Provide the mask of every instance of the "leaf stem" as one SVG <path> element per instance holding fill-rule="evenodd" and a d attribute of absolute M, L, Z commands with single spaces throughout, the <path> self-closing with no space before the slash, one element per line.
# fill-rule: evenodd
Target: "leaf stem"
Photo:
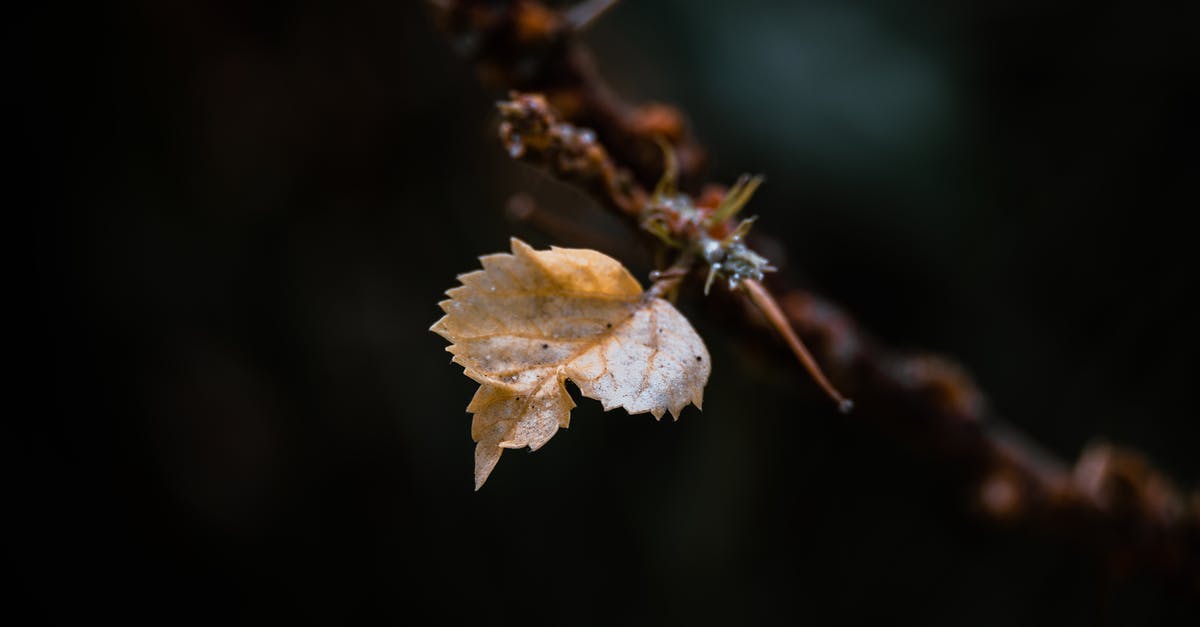
<path fill-rule="evenodd" d="M 675 293 L 683 278 L 689 274 L 695 265 L 695 256 L 689 253 L 684 253 L 668 268 L 662 271 L 656 270 L 651 273 L 650 278 L 653 284 L 646 292 L 646 298 L 668 298 L 673 301 Z"/>

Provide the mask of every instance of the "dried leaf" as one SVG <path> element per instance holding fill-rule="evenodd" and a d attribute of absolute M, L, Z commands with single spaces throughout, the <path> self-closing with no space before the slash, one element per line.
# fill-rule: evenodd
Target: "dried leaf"
<path fill-rule="evenodd" d="M 476 490 L 486 481 L 504 449 L 527 447 L 536 451 L 562 427 L 567 428 L 574 403 L 564 385 L 569 378 L 585 396 L 601 401 L 605 410 L 623 406 L 630 414 L 649 412 L 658 418 L 668 411 L 676 417 L 689 402 L 701 407 L 703 389 L 710 373 L 710 359 L 704 343 L 684 317 L 669 302 L 643 294 L 640 285 L 618 261 L 593 250 L 556 248 L 538 252 L 514 237 L 511 254 L 501 253 L 480 257 L 484 269 L 459 276 L 462 285 L 446 292 L 450 299 L 438 303 L 446 315 L 430 328 L 452 343 L 447 349 L 469 377 L 481 384 L 467 409 L 474 414 L 472 437 L 476 441 L 475 466 Z"/>

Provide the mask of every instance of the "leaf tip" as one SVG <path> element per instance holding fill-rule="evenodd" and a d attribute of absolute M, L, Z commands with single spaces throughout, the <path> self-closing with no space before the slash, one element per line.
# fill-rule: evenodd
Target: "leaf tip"
<path fill-rule="evenodd" d="M 527 257 L 531 255 L 535 252 L 533 248 L 518 238 L 516 237 L 510 237 L 510 247 L 514 255 L 519 256 L 525 256 Z"/>
<path fill-rule="evenodd" d="M 487 480 L 498 461 L 504 449 L 489 443 L 481 442 L 477 444 L 475 454 L 475 470 L 474 474 L 475 486 L 477 492 Z"/>

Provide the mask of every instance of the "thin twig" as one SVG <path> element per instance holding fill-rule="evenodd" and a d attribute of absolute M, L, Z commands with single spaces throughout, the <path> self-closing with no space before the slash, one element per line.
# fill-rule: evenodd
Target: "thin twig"
<path fill-rule="evenodd" d="M 630 171 L 637 182 L 649 190 L 662 173 L 662 155 L 656 142 L 660 137 L 672 145 L 679 159 L 681 180 L 687 187 L 698 183 L 706 158 L 685 117 L 678 109 L 661 103 L 634 104 L 624 101 L 603 81 L 589 54 L 575 37 L 576 27 L 561 13 L 536 0 L 435 0 L 429 4 L 442 29 L 449 34 L 456 49 L 475 63 L 482 82 L 493 87 L 541 93 L 570 123 L 592 129 L 614 159 Z"/>
<path fill-rule="evenodd" d="M 508 100 L 497 103 L 502 119 L 499 129 L 500 138 L 510 156 L 547 168 L 558 177 L 579 184 L 604 200 L 605 204 L 630 217 L 638 217 L 647 202 L 647 193 L 631 176 L 629 172 L 617 165 L 592 131 L 562 122 L 543 96 L 513 92 Z"/>

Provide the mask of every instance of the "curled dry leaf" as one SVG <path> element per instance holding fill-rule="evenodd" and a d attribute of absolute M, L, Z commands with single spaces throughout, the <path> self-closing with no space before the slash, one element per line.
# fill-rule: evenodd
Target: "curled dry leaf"
<path fill-rule="evenodd" d="M 556 248 L 538 252 L 514 237 L 511 252 L 480 257 L 484 269 L 459 276 L 462 285 L 446 292 L 450 299 L 438 303 L 446 315 L 430 328 L 453 344 L 446 349 L 480 387 L 466 409 L 474 414 L 472 437 L 477 443 L 475 458 L 475 484 L 477 490 L 489 476 L 504 449 L 527 447 L 536 451 L 562 427 L 567 428 L 574 403 L 564 385 L 569 378 L 585 396 L 601 401 L 605 410 L 623 406 L 630 414 L 649 412 L 659 419 L 668 410 L 675 418 L 689 402 L 701 407 L 703 388 L 710 374 L 710 359 L 704 343 L 684 317 L 667 301 L 644 294 L 638 282 L 618 261 L 593 250 Z"/>

